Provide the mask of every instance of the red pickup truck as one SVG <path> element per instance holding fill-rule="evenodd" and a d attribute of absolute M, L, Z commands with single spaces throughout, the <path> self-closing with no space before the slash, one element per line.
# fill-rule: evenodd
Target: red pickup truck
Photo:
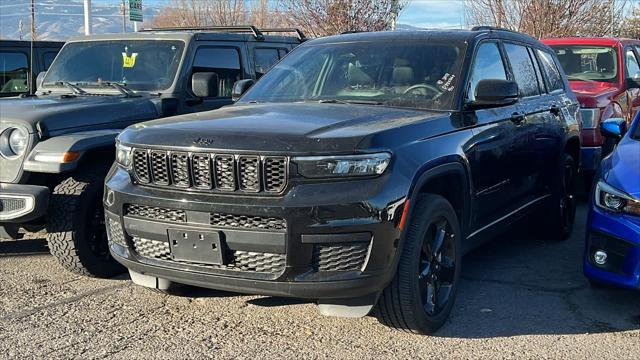
<path fill-rule="evenodd" d="M 554 49 L 567 76 L 571 87 L 581 104 L 581 114 L 583 127 L 581 135 L 582 145 L 581 157 L 582 169 L 586 176 L 592 175 L 599 165 L 601 158 L 611 151 L 612 145 L 607 142 L 599 131 L 599 123 L 610 118 L 624 118 L 629 124 L 640 107 L 640 40 L 608 38 L 554 38 L 541 41 Z"/>

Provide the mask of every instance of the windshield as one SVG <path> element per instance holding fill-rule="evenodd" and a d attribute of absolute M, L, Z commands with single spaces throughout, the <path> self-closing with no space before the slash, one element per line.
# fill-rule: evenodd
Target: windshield
<path fill-rule="evenodd" d="M 172 85 L 181 57 L 184 44 L 180 41 L 134 40 L 91 41 L 72 43 L 67 44 L 59 54 L 49 70 L 44 80 L 44 85 L 55 85 L 60 82 L 65 82 L 80 86 L 88 86 L 105 82 L 109 82 L 121 84 L 133 90 L 148 91 L 155 91 L 167 89 Z"/>
<path fill-rule="evenodd" d="M 348 103 L 359 103 L 375 105 L 440 110 L 450 110 L 459 84 L 460 64 L 462 60 L 462 49 L 454 45 L 447 44 L 427 43 L 423 41 L 378 42 L 358 42 L 300 46 L 274 67 L 253 86 L 243 98 L 241 102 L 289 102 L 310 101 Z"/>
<path fill-rule="evenodd" d="M 616 51 L 613 47 L 552 45 L 552 47 L 556 53 L 561 64 L 569 80 L 587 80 L 607 82 L 613 82 L 617 81 L 618 69 L 617 55 Z"/>

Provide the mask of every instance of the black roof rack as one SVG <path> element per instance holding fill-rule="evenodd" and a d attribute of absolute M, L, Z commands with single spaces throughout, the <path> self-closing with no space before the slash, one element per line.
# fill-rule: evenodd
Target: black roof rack
<path fill-rule="evenodd" d="M 485 31 L 483 30 L 492 31 L 504 31 L 514 33 L 519 33 L 519 32 L 512 30 L 500 27 L 492 26 L 483 25 L 479 26 L 475 26 L 471 28 L 471 31 Z"/>
<path fill-rule="evenodd" d="M 264 28 L 259 30 L 264 33 L 296 33 L 297 36 L 299 40 L 303 41 L 307 39 L 305 35 L 300 29 L 294 28 Z"/>
<path fill-rule="evenodd" d="M 251 25 L 245 25 L 241 26 L 213 26 L 191 27 L 174 27 L 152 28 L 146 28 L 141 31 L 150 32 L 173 31 L 219 31 L 237 33 L 251 33 L 258 40 L 264 40 L 264 36 L 260 30 L 256 27 Z"/>

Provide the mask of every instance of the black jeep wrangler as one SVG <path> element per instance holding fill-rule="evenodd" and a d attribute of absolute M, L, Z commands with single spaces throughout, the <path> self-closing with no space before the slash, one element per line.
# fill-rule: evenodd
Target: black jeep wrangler
<path fill-rule="evenodd" d="M 236 105 L 213 111 L 135 124 L 118 135 L 117 161 L 107 177 L 104 201 L 111 254 L 128 268 L 134 283 L 167 291 L 176 283 L 242 292 L 316 299 L 323 314 L 362 317 L 375 307 L 379 320 L 394 327 L 430 334 L 443 324 L 452 307 L 459 281 L 462 255 L 524 216 L 539 215 L 536 225 L 550 237 L 565 239 L 571 234 L 575 211 L 574 182 L 579 156 L 578 104 L 560 69 L 553 51 L 532 37 L 488 27 L 466 31 L 437 31 L 354 33 L 312 40 L 297 48 L 245 93 Z M 242 80 L 233 87 L 236 96 L 241 94 L 253 80 Z"/>
<path fill-rule="evenodd" d="M 123 128 L 142 121 L 180 114 L 213 109 L 232 103 L 231 90 L 233 83 L 242 79 L 256 79 L 302 40 L 303 34 L 292 29 L 258 29 L 254 27 L 219 27 L 215 28 L 151 30 L 137 33 L 102 35 L 75 39 L 67 43 L 44 76 L 38 75 L 40 85 L 36 96 L 0 100 L 0 238 L 18 238 L 20 228 L 35 232 L 45 227 L 50 250 L 66 268 L 80 274 L 106 277 L 125 270 L 109 254 L 104 223 L 102 197 L 104 178 L 113 161 L 115 137 Z"/>

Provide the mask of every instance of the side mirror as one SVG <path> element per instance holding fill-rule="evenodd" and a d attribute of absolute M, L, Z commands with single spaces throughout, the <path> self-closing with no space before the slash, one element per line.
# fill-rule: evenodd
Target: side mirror
<path fill-rule="evenodd" d="M 627 130 L 627 125 L 626 121 L 622 118 L 611 118 L 604 121 L 600 124 L 600 128 L 602 135 L 606 137 L 611 138 L 617 141 L 621 139 L 625 134 Z"/>
<path fill-rule="evenodd" d="M 45 74 L 46 76 L 46 71 L 43 71 L 39 73 L 36 78 L 36 89 L 40 88 L 44 80 Z"/>
<path fill-rule="evenodd" d="M 255 81 L 251 79 L 243 79 L 245 80 L 240 80 L 234 83 L 234 85 L 232 91 L 232 101 L 237 101 L 250 87 L 254 85 Z"/>
<path fill-rule="evenodd" d="M 218 97 L 219 78 L 217 73 L 213 72 L 197 72 L 192 75 L 192 91 L 197 97 L 204 98 Z"/>
<path fill-rule="evenodd" d="M 475 91 L 475 100 L 467 105 L 473 108 L 493 107 L 509 105 L 517 102 L 519 95 L 518 85 L 513 81 L 494 79 L 486 79 L 478 82 Z"/>

